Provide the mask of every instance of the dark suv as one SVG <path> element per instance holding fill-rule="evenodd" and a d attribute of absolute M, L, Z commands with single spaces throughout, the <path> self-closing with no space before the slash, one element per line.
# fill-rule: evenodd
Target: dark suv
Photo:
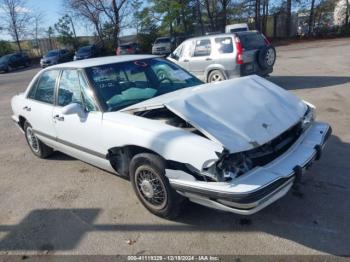
<path fill-rule="evenodd" d="M 30 59 L 26 53 L 12 53 L 14 54 L 9 54 L 1 57 L 0 60 L 0 71 L 10 72 L 14 69 L 16 68 L 25 66 L 26 67 L 30 66 L 31 62 Z"/>
<path fill-rule="evenodd" d="M 245 31 L 232 33 L 211 35 L 192 38 L 188 39 L 181 44 L 168 58 L 170 60 L 181 66 L 202 80 L 208 82 L 213 82 L 243 76 L 254 74 L 262 76 L 266 76 L 272 72 L 276 57 L 276 52 L 264 35 L 257 31 Z"/>

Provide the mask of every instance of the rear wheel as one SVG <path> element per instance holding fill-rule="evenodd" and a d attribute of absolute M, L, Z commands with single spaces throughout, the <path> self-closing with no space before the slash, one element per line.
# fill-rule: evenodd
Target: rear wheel
<path fill-rule="evenodd" d="M 219 70 L 215 70 L 211 71 L 209 75 L 208 80 L 209 83 L 213 82 L 217 82 L 221 81 L 226 80 L 226 78 L 224 74 Z"/>
<path fill-rule="evenodd" d="M 174 218 L 179 215 L 184 198 L 175 191 L 170 185 L 168 180 L 165 175 L 165 165 L 163 160 L 157 155 L 149 153 L 142 153 L 134 156 L 130 164 L 130 179 L 134 190 L 138 198 L 147 209 L 154 214 L 166 218 Z"/>
<path fill-rule="evenodd" d="M 46 158 L 49 156 L 53 153 L 53 149 L 50 147 L 41 142 L 36 136 L 33 130 L 31 125 L 27 122 L 25 122 L 24 127 L 25 136 L 28 144 L 33 154 L 40 158 Z"/>
<path fill-rule="evenodd" d="M 13 68 L 9 65 L 8 64 L 6 72 L 7 71 L 8 72 L 12 72 L 13 70 Z"/>

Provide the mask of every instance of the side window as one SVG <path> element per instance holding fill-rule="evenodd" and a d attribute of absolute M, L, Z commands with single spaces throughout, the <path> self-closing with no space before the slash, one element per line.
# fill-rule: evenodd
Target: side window
<path fill-rule="evenodd" d="M 196 40 L 195 44 L 195 48 L 194 51 L 193 56 L 197 57 L 198 56 L 209 56 L 211 52 L 211 44 L 210 39 L 205 39 L 201 40 Z"/>
<path fill-rule="evenodd" d="M 233 51 L 233 47 L 232 38 L 230 37 L 223 37 L 219 38 L 215 38 L 215 40 L 216 50 L 221 54 L 232 53 Z"/>
<path fill-rule="evenodd" d="M 59 85 L 58 94 L 58 105 L 61 106 L 65 106 L 71 103 L 77 103 L 82 104 L 82 101 L 80 87 L 78 73 L 76 70 L 63 70 Z"/>
<path fill-rule="evenodd" d="M 58 76 L 59 72 L 58 70 L 51 70 L 43 73 L 40 78 L 37 84 L 37 85 L 34 98 L 35 100 L 51 104 L 55 103 L 54 102 L 54 93 L 56 80 Z"/>
<path fill-rule="evenodd" d="M 184 47 L 184 45 L 180 45 L 173 53 L 174 59 L 179 60 L 180 57 L 181 59 L 183 51 Z"/>
<path fill-rule="evenodd" d="M 89 92 L 91 92 L 92 91 L 88 89 L 88 85 L 85 79 L 79 71 L 79 80 L 81 88 L 83 98 L 85 106 L 86 111 L 90 112 L 93 111 L 97 111 L 97 108 L 93 99 L 93 94 Z"/>

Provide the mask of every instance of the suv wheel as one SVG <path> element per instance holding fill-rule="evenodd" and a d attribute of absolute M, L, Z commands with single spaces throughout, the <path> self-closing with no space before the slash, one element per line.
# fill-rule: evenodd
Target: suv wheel
<path fill-rule="evenodd" d="M 274 47 L 272 46 L 265 46 L 259 51 L 258 58 L 258 62 L 261 68 L 265 70 L 273 67 L 276 59 L 276 51 Z"/>
<path fill-rule="evenodd" d="M 31 126 L 28 122 L 25 122 L 24 127 L 25 137 L 29 146 L 31 150 L 34 154 L 35 155 L 40 158 L 45 158 L 52 154 L 53 153 L 53 149 L 50 147 L 41 142 L 36 136 Z"/>
<path fill-rule="evenodd" d="M 215 70 L 211 71 L 209 75 L 208 80 L 209 83 L 213 82 L 217 82 L 221 81 L 226 80 L 226 78 L 223 73 L 219 70 Z"/>
<path fill-rule="evenodd" d="M 159 156 L 149 153 L 142 153 L 134 156 L 131 161 L 130 166 L 130 179 L 134 190 L 138 198 L 141 202 L 149 211 L 158 216 L 166 218 L 173 218 L 177 217 L 181 209 L 181 203 L 183 202 L 184 198 L 175 191 L 170 185 L 168 180 L 165 175 L 165 163 Z"/>

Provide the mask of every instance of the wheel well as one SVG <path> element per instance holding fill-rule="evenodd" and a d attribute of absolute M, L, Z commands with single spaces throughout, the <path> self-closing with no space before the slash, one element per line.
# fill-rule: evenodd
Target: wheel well
<path fill-rule="evenodd" d="M 24 129 L 24 124 L 26 121 L 26 120 L 23 116 L 19 116 L 19 126 L 20 126 L 23 131 Z"/>
<path fill-rule="evenodd" d="M 132 145 L 125 145 L 127 146 L 119 147 L 114 147 L 109 149 L 108 151 L 107 158 L 110 162 L 112 166 L 117 172 L 120 175 L 125 177 L 129 177 L 129 167 L 131 159 L 136 155 L 142 153 L 151 153 L 159 156 L 163 159 L 164 158 L 157 153 L 149 149 L 143 147 Z"/>

